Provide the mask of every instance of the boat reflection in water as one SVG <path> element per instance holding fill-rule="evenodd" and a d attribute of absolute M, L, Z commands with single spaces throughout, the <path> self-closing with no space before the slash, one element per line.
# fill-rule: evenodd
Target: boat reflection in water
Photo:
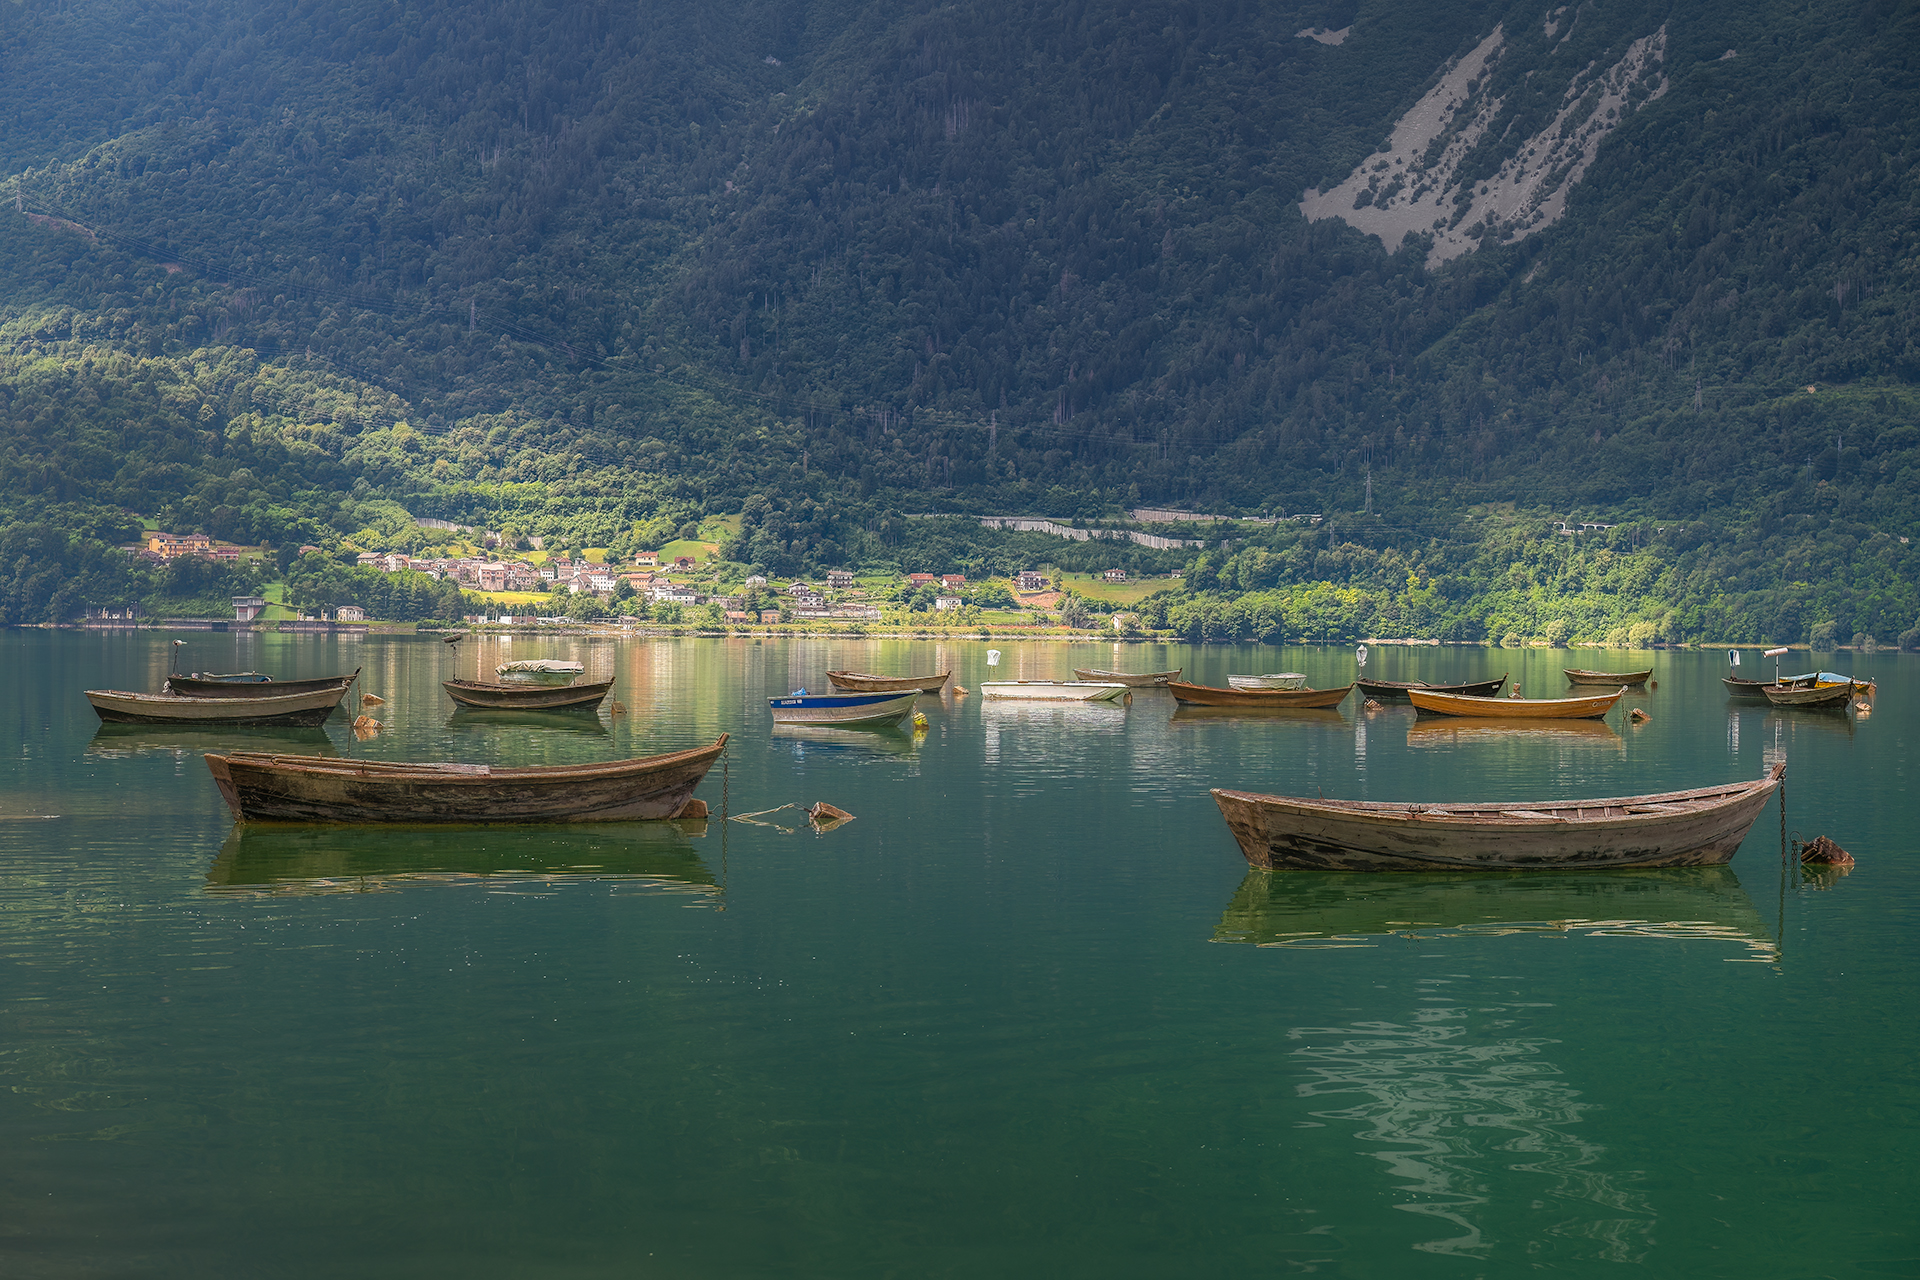
<path fill-rule="evenodd" d="M 623 891 L 686 895 L 690 905 L 723 907 L 722 890 L 689 841 L 706 834 L 707 822 L 697 820 L 535 827 L 377 827 L 244 824 L 235 827 L 207 873 L 205 890 L 216 895 L 264 896 L 388 892 L 415 886 L 462 886 L 519 893 L 556 889 L 568 883 L 610 882 Z"/>
<path fill-rule="evenodd" d="M 1249 871 L 1214 932 L 1213 940 L 1269 947 L 1324 948 L 1379 946 L 1387 938 L 1419 939 L 1537 935 L 1698 940 L 1733 943 L 1742 949 L 1728 960 L 1767 962 L 1777 960 L 1778 944 L 1732 869 L 1722 866 L 1555 873 L 1538 871 L 1371 875 L 1301 871 Z"/>
<path fill-rule="evenodd" d="M 1656 1217 L 1652 1204 L 1634 1188 L 1641 1171 L 1605 1169 L 1606 1149 L 1583 1136 L 1579 1127 L 1591 1107 L 1548 1055 L 1558 1041 L 1546 1035 L 1514 1035 L 1514 1025 L 1537 1025 L 1546 1005 L 1488 1002 L 1481 993 L 1449 999 L 1459 978 L 1424 965 L 1413 978 L 1414 1009 L 1402 1018 L 1290 1029 L 1292 1067 L 1307 1078 L 1295 1087 L 1316 1123 L 1349 1128 L 1397 1182 L 1397 1209 L 1431 1221 L 1442 1234 L 1411 1244 L 1421 1252 L 1487 1261 L 1508 1245 L 1515 1215 L 1525 1217 L 1536 1248 L 1544 1235 L 1579 1258 L 1618 1263 L 1644 1262 Z M 1307 872 L 1249 872 L 1220 921 L 1213 940 L 1282 949 L 1379 947 L 1400 939 L 1417 941 L 1425 952 L 1448 939 L 1578 937 L 1603 945 L 1635 945 L 1647 939 L 1725 944 L 1729 960 L 1771 962 L 1778 946 L 1732 870 L 1719 866 L 1653 871 L 1366 876 Z M 1538 1181 L 1527 1210 L 1496 1190 L 1519 1173 Z"/>
<path fill-rule="evenodd" d="M 1560 721 L 1449 718 L 1418 718 L 1408 723 L 1406 745 L 1414 748 L 1498 744 L 1530 749 L 1544 747 L 1599 746 L 1624 752 L 1625 741 L 1605 720 L 1568 720 Z"/>
<path fill-rule="evenodd" d="M 1382 1019 L 1344 1026 L 1292 1028 L 1291 1066 L 1307 1077 L 1296 1089 L 1320 1124 L 1354 1128 L 1355 1136 L 1397 1182 L 1394 1208 L 1431 1221 L 1443 1235 L 1411 1243 L 1420 1252 L 1484 1261 L 1514 1252 L 1507 1224 L 1524 1213 L 1534 1250 L 1546 1234 L 1578 1260 L 1641 1264 L 1650 1250 L 1656 1217 L 1648 1198 L 1633 1188 L 1644 1172 L 1602 1168 L 1606 1149 L 1583 1136 L 1578 1127 L 1593 1107 L 1546 1055 L 1558 1041 L 1547 1036 L 1515 1036 L 1511 1028 L 1532 1023 L 1544 1012 L 1537 1003 L 1499 1004 L 1447 999 L 1449 977 L 1415 979 L 1416 1005 L 1403 1021 Z M 1511 1184 L 1518 1174 L 1534 1182 L 1528 1211 L 1495 1190 Z"/>
<path fill-rule="evenodd" d="M 186 757 L 231 750 L 240 750 L 318 756 L 337 756 L 339 751 L 324 729 L 316 727 L 259 727 L 128 724 L 103 723 L 84 747 L 85 754 L 112 758 L 164 752 Z"/>
<path fill-rule="evenodd" d="M 522 711 L 458 707 L 445 722 L 448 729 L 462 731 L 525 729 L 547 734 L 569 734 L 605 738 L 611 732 L 594 709 L 560 709 L 544 711 Z"/>
<path fill-rule="evenodd" d="M 1220 724 L 1227 723 L 1264 726 L 1291 724 L 1317 725 L 1330 728 L 1343 728 L 1349 723 L 1338 708 L 1282 708 L 1249 710 L 1231 706 L 1206 706 L 1181 704 L 1168 719 L 1169 726 L 1180 727 L 1203 724 Z"/>
<path fill-rule="evenodd" d="M 793 742 L 797 755 L 814 748 L 891 757 L 909 754 L 915 749 L 917 735 L 911 735 L 894 724 L 847 728 L 830 726 L 775 722 L 769 729 L 772 739 Z"/>
<path fill-rule="evenodd" d="M 1789 741 L 1792 735 L 1802 732 L 1829 737 L 1854 737 L 1857 719 L 1844 708 L 1798 707 L 1772 707 L 1765 723 L 1770 733 L 1777 729 L 1783 741 Z"/>

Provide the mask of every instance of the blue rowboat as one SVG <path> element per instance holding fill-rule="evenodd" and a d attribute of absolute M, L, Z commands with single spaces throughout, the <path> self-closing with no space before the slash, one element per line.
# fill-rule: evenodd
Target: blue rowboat
<path fill-rule="evenodd" d="M 896 725 L 912 713 L 918 693 L 917 688 L 903 692 L 893 691 L 866 693 L 811 694 L 803 690 L 787 695 L 767 699 L 774 722 L 839 726 L 876 725 Z"/>

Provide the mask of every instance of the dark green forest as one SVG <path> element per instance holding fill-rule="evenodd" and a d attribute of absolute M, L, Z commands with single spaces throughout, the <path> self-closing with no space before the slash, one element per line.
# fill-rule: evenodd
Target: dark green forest
<path fill-rule="evenodd" d="M 1108 545 L 1032 544 L 905 516 L 947 510 L 1106 519 L 1139 502 L 1226 513 L 1328 514 L 1208 552 L 1148 620 L 1212 638 L 1425 629 L 1461 638 L 1543 635 L 1805 640 L 1816 625 L 1890 640 L 1920 621 L 1908 536 L 1920 536 L 1920 3 L 1395 3 L 863 4 L 244 3 L 25 0 L 0 10 L 0 532 L 59 554 L 15 553 L 5 621 L 55 620 L 88 601 L 166 586 L 115 579 L 111 553 L 143 520 L 239 541 L 321 546 L 428 515 L 604 546 L 713 512 L 749 513 L 737 556 L 780 573 L 914 560 L 914 567 L 1131 556 Z M 1458 204 L 1553 114 L 1561 86 L 1659 32 L 1664 91 L 1632 100 L 1549 226 L 1435 263 L 1421 234 L 1394 245 L 1298 207 L 1381 153 L 1397 119 L 1496 27 L 1508 51 L 1469 92 L 1500 104 L 1484 134 L 1462 138 Z M 1555 538 L 1551 519 L 1615 524 L 1600 540 Z M 1339 45 L 1295 33 L 1351 28 Z"/>

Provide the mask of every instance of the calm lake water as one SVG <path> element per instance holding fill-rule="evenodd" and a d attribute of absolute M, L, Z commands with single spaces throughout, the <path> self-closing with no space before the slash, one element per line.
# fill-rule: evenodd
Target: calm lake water
<path fill-rule="evenodd" d="M 183 668 L 310 676 L 358 667 L 389 731 L 360 744 L 337 717 L 324 731 L 170 732 L 100 727 L 83 687 L 158 688 L 173 636 L 0 633 L 6 736 L 0 851 L 0 1273 L 9 1276 L 846 1276 L 1507 1275 L 1920 1276 L 1914 1135 L 1920 1128 L 1920 837 L 1908 793 L 1920 664 L 1906 654 L 1826 655 L 1822 666 L 1879 677 L 1878 707 L 1861 719 L 1727 702 L 1722 654 L 1376 649 L 1368 675 L 1457 680 L 1512 672 L 1534 696 L 1562 691 L 1561 665 L 1654 664 L 1659 688 L 1629 696 L 1604 724 L 1518 734 L 1359 709 L 1258 718 L 1178 714 L 1166 693 L 1141 691 L 1129 706 L 1053 707 L 927 698 L 925 734 L 774 733 L 763 697 L 824 683 L 825 669 L 953 670 L 969 689 L 988 677 L 985 642 L 438 640 L 188 635 Z M 1789 760 L 1784 829 L 1834 837 L 1860 865 L 1826 886 L 1781 865 L 1782 813 L 1771 805 L 1725 870 L 1449 878 L 1249 873 L 1206 791 L 1216 785 L 1335 797 L 1440 800 L 1634 794 L 1757 777 L 1774 750 Z M 827 799 L 858 818 L 818 836 L 792 807 L 689 834 L 667 823 L 559 830 L 236 829 L 199 756 L 222 745 L 488 763 L 588 761 L 680 748 L 728 732 L 734 745 L 698 794 L 737 815 Z M 1238 672 L 1303 670 L 1318 687 L 1352 678 L 1348 649 L 997 642 L 1005 676 L 1068 678 L 1071 667 L 1184 668 L 1206 684 Z M 437 683 L 513 657 L 572 657 L 616 678 L 623 717 L 456 716 Z"/>

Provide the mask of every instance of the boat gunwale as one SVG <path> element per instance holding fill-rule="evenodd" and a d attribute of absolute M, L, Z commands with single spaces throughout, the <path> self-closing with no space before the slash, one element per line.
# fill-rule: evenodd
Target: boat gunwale
<path fill-rule="evenodd" d="M 1760 779 L 1673 792 L 1549 802 L 1475 802 L 1461 804 L 1339 800 L 1284 796 L 1217 787 L 1210 790 L 1217 803 L 1222 797 L 1264 809 L 1282 808 L 1336 817 L 1395 823 L 1461 823 L 1469 825 L 1543 829 L 1584 828 L 1612 825 L 1640 825 L 1703 813 L 1775 786 L 1784 778 L 1785 764 L 1775 764 Z M 1550 817 L 1557 810 L 1646 808 L 1658 804 L 1691 806 L 1659 813 Z M 1529 812 L 1540 813 L 1541 817 L 1512 816 Z"/>
<path fill-rule="evenodd" d="M 440 771 L 445 762 L 382 761 L 341 757 L 292 756 L 257 752 L 206 753 L 206 759 L 277 772 L 351 778 L 368 781 L 455 783 L 482 786 L 502 781 L 595 779 L 671 766 L 705 754 L 718 755 L 726 746 L 731 735 L 725 733 L 708 745 L 654 756 L 581 764 L 492 767 L 485 773 Z"/>
<path fill-rule="evenodd" d="M 853 706 L 862 704 L 847 700 L 862 699 L 882 702 L 898 698 L 917 691 L 910 688 L 895 690 L 839 691 L 824 693 L 794 693 L 766 696 L 770 707 L 785 702 L 800 700 L 809 701 L 823 699 L 834 699 L 838 701 L 826 705 Z"/>
<path fill-rule="evenodd" d="M 1347 686 L 1322 689 L 1302 688 L 1285 689 L 1223 688 L 1170 680 L 1167 689 L 1183 704 L 1200 706 L 1281 709 L 1334 709 L 1351 694 L 1355 686 L 1351 681 Z M 1189 697 L 1184 694 L 1200 694 L 1204 697 Z"/>
<path fill-rule="evenodd" d="M 1409 698 L 1417 709 L 1442 714 L 1455 714 L 1478 719 L 1552 719 L 1603 718 L 1626 692 L 1624 687 L 1611 694 L 1598 694 L 1556 699 L 1519 699 L 1436 693 L 1430 690 L 1408 690 Z M 1439 705 L 1423 706 L 1418 697 L 1454 699 L 1475 709 L 1457 712 Z M 1552 708 L 1569 712 L 1564 715 L 1542 713 L 1521 708 Z M 1584 708 L 1593 713 L 1584 715 L 1571 714 L 1578 708 Z M 1487 711 L 1486 707 L 1501 707 L 1503 711 Z"/>
<path fill-rule="evenodd" d="M 924 689 L 928 685 L 938 684 L 943 685 L 951 678 L 952 672 L 951 668 L 941 673 L 913 676 L 886 676 L 843 669 L 829 669 L 826 674 L 830 683 L 836 683 L 836 677 L 851 680 L 877 682 L 899 686 L 900 691 L 908 687 Z M 846 692 L 886 692 L 898 690 L 884 689 L 867 690 L 845 689 Z"/>
<path fill-rule="evenodd" d="M 196 701 L 230 701 L 259 700 L 330 691 L 336 685 L 349 689 L 357 680 L 363 669 L 356 667 L 353 672 L 333 676 L 300 678 L 282 681 L 270 677 L 260 680 L 227 680 L 209 679 L 201 675 L 173 674 L 163 679 L 161 696 L 189 699 Z M 177 686 L 180 681 L 191 686 L 269 690 L 263 693 L 250 692 L 224 696 L 216 692 L 180 692 Z M 124 691 L 110 690 L 93 692 L 121 693 Z"/>
<path fill-rule="evenodd" d="M 82 692 L 91 701 L 95 696 L 131 700 L 137 704 L 163 707 L 174 706 L 253 708 L 271 707 L 280 703 L 321 699 L 310 707 L 290 709 L 311 709 L 323 704 L 325 698 L 332 696 L 336 699 L 331 705 L 338 706 L 350 687 L 350 683 L 271 696 L 224 698 L 202 697 L 112 689 L 87 689 Z M 217 717 L 182 717 L 184 722 L 218 719 Z"/>
<path fill-rule="evenodd" d="M 1437 685 L 1426 682 L 1405 682 L 1378 680 L 1357 676 L 1352 683 L 1364 692 L 1386 691 L 1403 693 L 1418 690 L 1423 692 L 1452 694 L 1456 696 L 1495 696 L 1508 679 L 1510 672 L 1503 672 L 1502 677 L 1442 685 Z M 1493 695 L 1463 694 L 1461 690 L 1484 687 L 1489 685 L 1493 687 Z"/>
<path fill-rule="evenodd" d="M 1143 681 L 1161 685 L 1176 679 L 1184 672 L 1184 667 L 1163 671 L 1134 673 L 1118 672 L 1095 668 L 1077 668 L 1073 670 L 1077 682 L 1088 683 L 1120 683 L 1129 687 L 1147 687 L 1132 681 Z"/>
<path fill-rule="evenodd" d="M 1587 669 L 1563 668 L 1563 672 L 1571 683 L 1610 684 L 1619 684 L 1629 686 L 1644 683 L 1651 678 L 1654 668 L 1648 668 L 1640 671 L 1618 672 L 1605 672 Z"/>

